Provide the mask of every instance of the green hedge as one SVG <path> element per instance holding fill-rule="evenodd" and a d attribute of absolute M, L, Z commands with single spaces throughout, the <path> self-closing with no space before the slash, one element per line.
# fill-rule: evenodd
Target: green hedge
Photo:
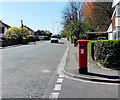
<path fill-rule="evenodd" d="M 95 60 L 96 60 L 102 65 L 105 67 L 109 68 L 113 68 L 118 69 L 119 68 L 120 70 L 120 40 L 102 40 L 104 41 L 100 41 L 94 42 L 94 51 L 93 49 L 94 53 L 94 56 Z"/>
<path fill-rule="evenodd" d="M 93 43 L 96 41 L 89 40 L 88 45 L 88 56 L 92 56 L 94 54 L 93 49 L 94 51 L 93 47 Z"/>

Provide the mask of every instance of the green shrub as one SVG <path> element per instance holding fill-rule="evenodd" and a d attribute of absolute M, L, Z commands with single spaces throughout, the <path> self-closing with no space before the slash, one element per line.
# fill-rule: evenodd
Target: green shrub
<path fill-rule="evenodd" d="M 94 53 L 93 49 L 93 45 L 95 41 L 89 40 L 88 47 L 88 56 L 92 56 Z"/>
<path fill-rule="evenodd" d="M 9 38 L 7 39 L 12 39 L 18 37 L 18 36 L 20 33 L 20 29 L 17 27 L 12 27 L 8 29 L 5 31 L 5 37 Z"/>
<path fill-rule="evenodd" d="M 30 38 L 34 38 L 34 36 L 32 35 L 27 35 L 28 40 Z"/>
<path fill-rule="evenodd" d="M 104 41 L 100 41 L 94 42 L 94 49 L 95 53 L 94 51 L 95 60 L 96 60 L 105 67 L 110 68 L 119 68 L 120 66 L 120 40 L 102 40 Z"/>
<path fill-rule="evenodd" d="M 25 37 L 30 34 L 29 30 L 25 27 L 12 27 L 8 29 L 5 31 L 5 37 L 7 37 L 9 39 L 19 39 L 21 36 L 22 38 Z"/>
<path fill-rule="evenodd" d="M 35 42 L 35 37 L 32 35 L 27 35 L 27 38 L 29 42 Z"/>
<path fill-rule="evenodd" d="M 2 37 L 3 42 L 4 41 L 9 39 L 8 38 L 4 36 L 5 37 Z"/>

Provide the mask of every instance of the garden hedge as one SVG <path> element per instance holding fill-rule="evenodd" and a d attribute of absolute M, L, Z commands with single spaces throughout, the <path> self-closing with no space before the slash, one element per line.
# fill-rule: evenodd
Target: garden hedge
<path fill-rule="evenodd" d="M 29 35 L 25 36 L 27 37 L 20 37 L 15 39 L 15 38 L 4 37 L 0 38 L 0 47 L 10 46 L 13 45 L 24 44 L 28 44 L 29 42 L 33 42 L 40 41 L 40 40 L 37 36 Z"/>
<path fill-rule="evenodd" d="M 91 56 L 103 66 L 107 68 L 109 68 L 120 69 L 120 40 L 104 40 L 102 41 L 97 41 L 92 43 L 91 45 L 92 47 L 91 46 L 92 50 L 91 49 L 92 53 L 93 54 L 95 54 Z"/>

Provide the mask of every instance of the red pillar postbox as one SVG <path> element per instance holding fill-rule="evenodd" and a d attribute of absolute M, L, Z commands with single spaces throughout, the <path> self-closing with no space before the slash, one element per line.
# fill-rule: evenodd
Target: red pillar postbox
<path fill-rule="evenodd" d="M 79 73 L 85 74 L 86 72 L 87 74 L 87 43 L 90 41 L 86 40 L 80 40 L 76 41 L 78 42 L 78 61 Z"/>

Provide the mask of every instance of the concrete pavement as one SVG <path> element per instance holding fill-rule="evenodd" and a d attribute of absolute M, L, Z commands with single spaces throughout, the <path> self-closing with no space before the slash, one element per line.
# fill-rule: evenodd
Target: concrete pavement
<path fill-rule="evenodd" d="M 93 61 L 89 56 L 88 59 L 88 74 L 79 74 L 78 65 L 78 48 L 73 46 L 74 45 L 69 42 L 67 42 L 68 48 L 69 48 L 68 55 L 66 60 L 66 64 L 63 70 L 64 74 L 65 74 L 73 78 L 81 79 L 89 81 L 99 82 L 110 83 L 120 84 L 120 71 L 106 69 L 98 67 L 95 61 Z"/>

